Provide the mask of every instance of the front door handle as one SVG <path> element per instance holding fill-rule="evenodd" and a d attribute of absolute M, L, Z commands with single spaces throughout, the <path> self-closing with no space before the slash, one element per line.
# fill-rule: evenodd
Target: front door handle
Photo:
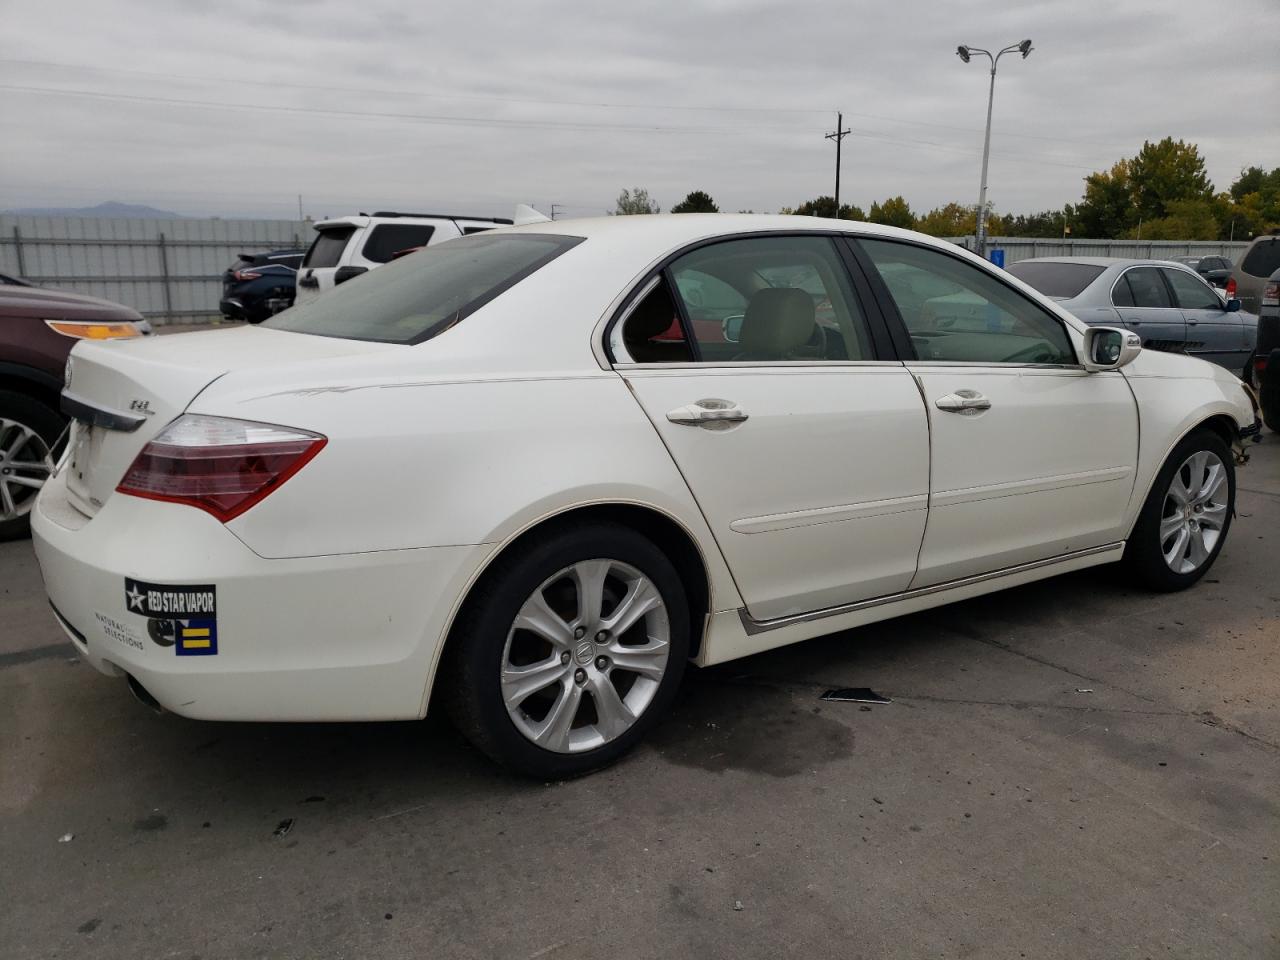
<path fill-rule="evenodd" d="M 974 415 L 991 408 L 991 403 L 987 398 L 976 391 L 963 389 L 939 398 L 935 402 L 935 406 L 942 411 L 957 413 L 964 415 Z"/>
<path fill-rule="evenodd" d="M 748 416 L 736 402 L 715 398 L 705 398 L 670 411 L 666 415 L 667 419 L 674 424 L 706 427 L 712 429 L 725 429 L 734 424 L 747 420 Z"/>

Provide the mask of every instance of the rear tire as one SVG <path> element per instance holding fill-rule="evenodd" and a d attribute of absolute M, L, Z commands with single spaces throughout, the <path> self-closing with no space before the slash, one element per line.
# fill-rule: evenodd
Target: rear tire
<path fill-rule="evenodd" d="M 1169 592 L 1185 589 L 1198 581 L 1212 566 L 1226 540 L 1234 512 L 1235 490 L 1234 458 L 1225 442 L 1212 431 L 1202 427 L 1187 436 L 1175 446 L 1156 478 L 1126 546 L 1122 562 L 1139 582 L 1154 591 Z"/>
<path fill-rule="evenodd" d="M 438 689 L 456 726 L 472 743 L 500 764 L 531 777 L 556 780 L 579 776 L 613 763 L 636 745 L 668 710 L 680 682 L 689 648 L 689 618 L 685 591 L 675 568 L 652 542 L 627 526 L 600 523 L 564 528 L 497 559 L 470 594 L 452 632 Z"/>
<path fill-rule="evenodd" d="M 1275 348 L 1269 354 L 1265 370 L 1260 378 L 1259 399 L 1263 421 L 1270 430 L 1280 433 L 1280 348 Z"/>
<path fill-rule="evenodd" d="M 52 449 L 63 431 L 64 421 L 56 411 L 46 405 L 23 394 L 10 391 L 0 391 L 0 542 L 18 539 L 29 534 L 29 515 L 40 487 L 51 473 L 54 455 Z"/>

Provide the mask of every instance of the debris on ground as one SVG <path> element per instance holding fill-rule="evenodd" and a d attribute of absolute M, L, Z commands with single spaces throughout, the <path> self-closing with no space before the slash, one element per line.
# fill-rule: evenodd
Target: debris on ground
<path fill-rule="evenodd" d="M 882 696 L 867 688 L 838 688 L 828 690 L 821 695 L 820 699 L 825 701 L 885 704 L 892 703 L 891 699 Z"/>
<path fill-rule="evenodd" d="M 736 911 L 741 911 L 745 908 L 741 900 L 735 900 L 734 902 L 733 909 Z"/>
<path fill-rule="evenodd" d="M 1095 691 L 1091 688 L 1076 688 L 1075 691 L 1078 694 L 1085 694 L 1092 693 Z"/>
<path fill-rule="evenodd" d="M 62 835 L 58 840 L 59 843 L 66 843 L 71 842 L 74 838 L 74 834 L 69 832 Z"/>
<path fill-rule="evenodd" d="M 287 835 L 292 828 L 295 822 L 295 818 L 287 818 L 280 821 L 273 832 L 274 837 L 281 838 Z"/>

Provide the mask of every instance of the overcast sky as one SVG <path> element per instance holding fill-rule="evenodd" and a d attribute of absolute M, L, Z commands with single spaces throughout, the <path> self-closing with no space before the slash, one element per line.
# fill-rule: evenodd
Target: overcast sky
<path fill-rule="evenodd" d="M 901 193 L 918 212 L 946 202 L 976 203 L 987 90 L 985 60 L 962 64 L 953 51 L 959 42 L 996 49 L 1030 36 L 1036 48 L 1025 62 L 1012 53 L 1001 61 L 996 91 L 989 196 L 1002 213 L 1054 208 L 1080 198 L 1083 176 L 1167 134 L 1198 143 L 1219 190 L 1246 165 L 1280 166 L 1280 67 L 1276 60 L 1280 1 L 1056 0 L 1052 2 L 696 0 L 595 4 L 565 0 L 439 2 L 258 0 L 0 0 L 0 206 L 85 206 L 108 200 L 148 204 L 190 215 L 296 217 L 300 192 L 305 212 L 316 217 L 383 208 L 508 215 L 515 201 L 582 216 L 610 211 L 622 186 L 645 186 L 665 210 L 693 188 L 709 191 L 723 210 L 773 211 L 832 190 L 835 111 L 846 111 L 842 199 L 862 204 Z"/>

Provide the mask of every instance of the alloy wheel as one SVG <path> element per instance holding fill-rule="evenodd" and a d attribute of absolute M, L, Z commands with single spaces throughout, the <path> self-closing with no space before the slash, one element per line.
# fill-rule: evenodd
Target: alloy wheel
<path fill-rule="evenodd" d="M 670 648 L 670 625 L 666 606 L 655 584 L 638 569 L 615 559 L 590 559 L 567 566 L 543 582 L 522 604 L 508 633 L 502 660 L 500 687 L 506 710 L 518 730 L 535 745 L 556 753 L 575 753 L 593 749 L 615 740 L 631 728 L 654 699 L 666 670 Z"/>
<path fill-rule="evenodd" d="M 1212 451 L 1200 450 L 1188 457 L 1174 473 L 1164 499 L 1159 527 L 1160 549 L 1169 568 L 1179 574 L 1193 573 L 1206 562 L 1220 539 L 1227 517 L 1229 490 L 1227 471 L 1221 459 Z"/>
<path fill-rule="evenodd" d="M 40 489 L 52 473 L 54 466 L 49 446 L 35 430 L 18 421 L 0 418 L 0 522 L 10 521 L 28 514 Z"/>

